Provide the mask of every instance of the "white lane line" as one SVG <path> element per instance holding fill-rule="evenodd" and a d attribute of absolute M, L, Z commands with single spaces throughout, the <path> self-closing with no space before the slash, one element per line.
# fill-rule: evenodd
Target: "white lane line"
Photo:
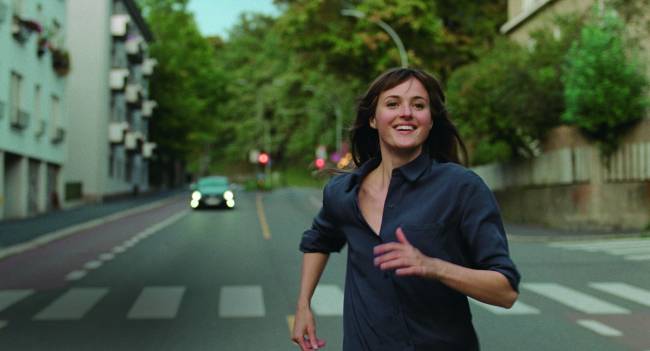
<path fill-rule="evenodd" d="M 126 210 L 100 218 L 92 220 L 55 231 L 42 235 L 35 239 L 26 243 L 16 245 L 0 250 L 0 259 L 22 253 L 44 245 L 50 242 L 61 239 L 84 230 L 91 228 L 132 215 L 143 212 L 175 202 L 178 197 L 174 196 L 171 200 L 169 198 Z"/>
<path fill-rule="evenodd" d="M 309 196 L 309 200 L 313 206 L 319 209 L 322 207 L 322 201 L 317 199 L 317 198 L 313 196 Z"/>
<path fill-rule="evenodd" d="M 178 286 L 172 286 L 168 287 L 146 287 L 139 296 L 127 315 L 127 319 L 171 319 L 175 317 L 177 313 L 186 288 Z"/>
<path fill-rule="evenodd" d="M 623 258 L 626 260 L 639 261 L 650 260 L 650 255 L 630 255 Z"/>
<path fill-rule="evenodd" d="M 585 242 L 562 242 L 550 243 L 549 246 L 554 247 L 569 249 L 583 250 L 588 251 L 596 251 L 604 249 L 625 248 L 630 247 L 634 247 L 640 245 L 646 245 L 650 243 L 650 239 L 613 239 L 611 240 L 605 240 Z"/>
<path fill-rule="evenodd" d="M 85 270 L 76 270 L 67 274 L 65 277 L 66 280 L 71 281 L 78 280 L 84 277 L 87 273 Z"/>
<path fill-rule="evenodd" d="M 469 301 L 473 304 L 487 310 L 492 313 L 499 315 L 525 315 L 538 314 L 541 312 L 536 308 L 519 301 L 516 301 L 512 308 L 508 309 L 484 303 L 474 299 L 469 298 Z"/>
<path fill-rule="evenodd" d="M 108 288 L 72 288 L 35 316 L 34 320 L 77 320 L 82 318 L 92 307 L 96 305 L 103 296 L 107 294 Z"/>
<path fill-rule="evenodd" d="M 565 305 L 578 311 L 590 314 L 630 314 L 629 310 L 604 301 L 562 285 L 553 283 L 526 283 L 521 285 L 526 289 Z"/>
<path fill-rule="evenodd" d="M 115 254 L 117 254 L 122 253 L 126 251 L 126 248 L 122 246 L 117 246 L 113 248 L 111 252 Z"/>
<path fill-rule="evenodd" d="M 263 298 L 263 294 L 261 286 L 253 285 L 248 286 L 225 286 L 221 287 L 219 303 L 219 317 L 226 318 L 265 317 L 265 307 Z"/>
<path fill-rule="evenodd" d="M 34 290 L 26 289 L 14 289 L 10 290 L 0 290 L 0 311 L 2 311 L 8 307 L 34 293 Z"/>
<path fill-rule="evenodd" d="M 650 307 L 650 291 L 645 290 L 625 283 L 615 282 L 595 282 L 588 285 L 594 288 L 625 299 Z"/>
<path fill-rule="evenodd" d="M 317 286 L 311 301 L 312 308 L 317 315 L 326 316 L 343 316 L 343 303 L 344 295 L 342 289 L 337 285 L 327 285 L 323 284 Z"/>
<path fill-rule="evenodd" d="M 84 263 L 84 268 L 90 270 L 96 269 L 100 267 L 102 264 L 102 262 L 101 261 L 93 260 L 94 261 L 90 261 L 85 264 Z"/>
<path fill-rule="evenodd" d="M 595 320 L 578 320 L 577 323 L 582 326 L 598 334 L 605 336 L 616 337 L 621 336 L 624 334 L 620 331 Z"/>
<path fill-rule="evenodd" d="M 104 253 L 98 256 L 101 261 L 109 261 L 113 259 L 115 257 L 114 254 L 110 253 Z"/>

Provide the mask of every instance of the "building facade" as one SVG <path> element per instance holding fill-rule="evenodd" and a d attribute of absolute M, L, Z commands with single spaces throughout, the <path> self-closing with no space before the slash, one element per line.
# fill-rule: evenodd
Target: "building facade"
<path fill-rule="evenodd" d="M 74 68 L 68 79 L 67 96 L 69 101 L 70 125 L 70 135 L 68 143 L 68 160 L 64 170 L 66 193 L 66 200 L 101 201 L 109 197 L 148 190 L 148 162 L 156 145 L 148 141 L 148 123 L 156 103 L 149 99 L 149 80 L 156 62 L 148 56 L 148 44 L 154 39 L 134 0 L 68 0 L 68 25 L 67 38 L 72 56 L 75 60 Z"/>
<path fill-rule="evenodd" d="M 504 164 L 493 164 L 477 167 L 476 171 L 485 179 L 495 193 L 506 219 L 515 222 L 535 223 L 552 227 L 567 229 L 603 229 L 642 230 L 650 227 L 650 120 L 647 115 L 622 138 L 621 146 L 606 164 L 601 156 L 598 147 L 582 136 L 579 130 L 572 126 L 561 126 L 551 130 L 543 144 L 543 154 L 536 158 L 520 162 Z M 549 27 L 558 35 L 562 35 L 554 25 L 553 19 L 558 15 L 588 11 L 595 5 L 599 5 L 599 0 L 508 0 L 508 21 L 500 28 L 503 34 L 523 45 L 534 45 L 530 38 L 530 32 L 543 27 Z M 641 55 L 650 59 L 650 37 L 641 42 Z M 640 30 L 628 25 L 628 31 Z"/>
<path fill-rule="evenodd" d="M 30 216 L 59 207 L 62 201 L 63 183 L 61 171 L 65 162 L 69 123 L 65 91 L 67 76 L 70 66 L 70 57 L 66 49 L 65 35 L 66 25 L 66 2 L 62 0 L 0 0 L 0 81 L 0 220 Z"/>

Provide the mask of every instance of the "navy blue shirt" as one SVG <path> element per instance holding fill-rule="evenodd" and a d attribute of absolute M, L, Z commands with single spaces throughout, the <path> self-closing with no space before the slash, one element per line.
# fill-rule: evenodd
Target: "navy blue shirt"
<path fill-rule="evenodd" d="M 479 176 L 462 166 L 451 163 L 438 163 L 423 152 L 416 159 L 401 167 L 393 170 L 385 203 L 380 232 L 375 234 L 363 217 L 359 207 L 358 194 L 362 179 L 379 165 L 380 159 L 371 159 L 353 172 L 336 176 L 324 187 L 323 206 L 313 222 L 312 228 L 304 232 L 300 247 L 301 252 L 338 252 L 348 243 L 348 253 L 344 305 L 344 334 L 343 351 L 417 350 L 458 351 L 478 350 L 479 346 L 466 296 L 433 279 L 396 276 L 393 271 L 382 271 L 373 264 L 373 248 L 383 243 L 397 241 L 394 231 L 401 226 L 408 240 L 424 254 L 470 268 L 498 271 L 506 277 L 514 289 L 518 289 L 520 275 L 510 258 L 506 236 L 497 204 L 491 192 Z"/>

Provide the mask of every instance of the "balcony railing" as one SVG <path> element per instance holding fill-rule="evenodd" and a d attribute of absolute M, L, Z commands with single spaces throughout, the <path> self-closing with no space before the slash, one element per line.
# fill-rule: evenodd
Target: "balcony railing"
<path fill-rule="evenodd" d="M 109 125 L 108 138 L 109 136 L 109 142 L 114 143 L 120 143 L 124 142 L 125 138 L 125 132 L 129 129 L 129 124 L 126 122 L 111 122 Z"/>
<path fill-rule="evenodd" d="M 147 101 L 143 101 L 142 108 L 142 116 L 145 117 L 150 117 L 152 114 L 154 108 L 157 107 L 157 102 L 153 100 L 145 100 Z"/>
<path fill-rule="evenodd" d="M 65 137 L 65 131 L 62 127 L 58 126 L 59 127 L 54 128 L 52 134 L 51 141 L 53 144 L 57 144 L 62 143 Z"/>
<path fill-rule="evenodd" d="M 153 151 L 156 147 L 157 146 L 156 143 L 150 142 L 145 142 L 143 146 L 143 152 L 142 154 L 144 158 L 149 158 L 153 155 Z"/>
<path fill-rule="evenodd" d="M 132 104 L 137 104 L 140 100 L 142 91 L 142 87 L 138 84 L 127 84 L 126 91 L 126 99 L 127 103 Z"/>
<path fill-rule="evenodd" d="M 127 39 L 125 46 L 128 57 L 132 62 L 139 63 L 143 61 L 144 43 L 142 37 L 138 36 L 134 36 Z"/>
<path fill-rule="evenodd" d="M 133 151 L 135 151 L 137 147 L 137 137 L 136 133 L 132 132 L 127 132 L 125 136 L 125 146 L 126 150 Z"/>
<path fill-rule="evenodd" d="M 130 17 L 125 14 L 116 14 L 111 16 L 111 34 L 115 37 L 121 38 L 125 37 L 128 32 L 128 25 L 130 21 Z"/>
<path fill-rule="evenodd" d="M 13 128 L 18 129 L 24 129 L 28 126 L 29 122 L 30 115 L 26 112 L 18 109 L 14 110 L 12 114 L 10 123 Z"/>
<path fill-rule="evenodd" d="M 110 73 L 110 86 L 112 90 L 116 90 L 120 91 L 124 89 L 126 85 L 127 79 L 129 75 L 129 69 L 122 69 L 118 68 L 116 69 L 112 69 Z"/>
<path fill-rule="evenodd" d="M 148 59 L 145 59 L 142 65 L 142 72 L 143 74 L 148 76 L 152 74 L 156 65 L 158 63 L 156 59 L 150 58 L 146 58 Z"/>

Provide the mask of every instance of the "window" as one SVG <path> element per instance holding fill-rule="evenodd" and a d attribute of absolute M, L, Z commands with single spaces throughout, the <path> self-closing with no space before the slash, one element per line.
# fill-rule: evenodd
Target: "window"
<path fill-rule="evenodd" d="M 115 159 L 114 154 L 115 154 L 113 145 L 109 146 L 108 168 L 108 173 L 110 178 L 113 178 L 114 176 L 114 167 Z"/>
<path fill-rule="evenodd" d="M 11 72 L 10 99 L 10 119 L 13 121 L 18 121 L 19 119 L 20 108 L 21 96 L 21 92 L 22 78 L 17 72 Z"/>
<path fill-rule="evenodd" d="M 41 111 L 42 113 L 41 106 L 41 89 L 40 85 L 36 85 L 34 93 L 34 103 L 33 116 L 37 127 L 36 134 L 37 136 L 41 136 L 43 132 L 43 126 L 44 122 L 42 118 Z"/>

